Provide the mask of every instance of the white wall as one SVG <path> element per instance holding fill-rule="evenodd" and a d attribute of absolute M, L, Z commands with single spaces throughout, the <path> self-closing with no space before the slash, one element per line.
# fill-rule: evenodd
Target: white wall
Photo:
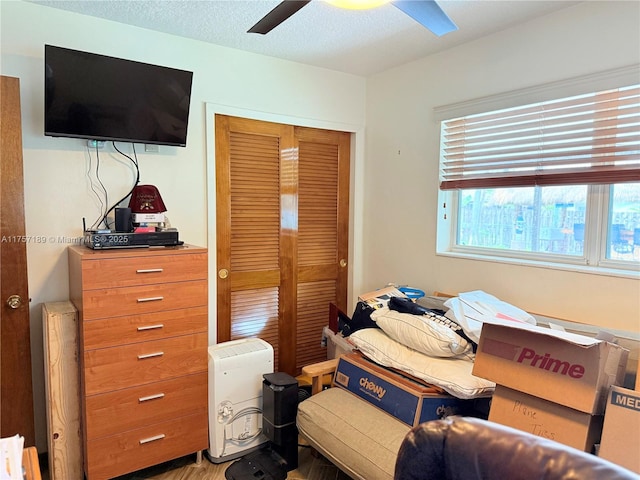
<path fill-rule="evenodd" d="M 171 223 L 179 229 L 181 239 L 188 243 L 207 246 L 210 236 L 215 234 L 215 211 L 208 212 L 207 174 L 213 182 L 207 159 L 207 128 L 214 125 L 206 119 L 206 104 L 223 105 L 225 110 L 250 113 L 258 112 L 264 118 L 290 119 L 310 126 L 346 126 L 363 134 L 366 79 L 212 45 L 23 2 L 1 1 L 1 74 L 20 78 L 24 157 L 26 234 L 56 239 L 40 244 L 30 243 L 27 247 L 31 316 L 37 443 L 39 450 L 46 450 L 46 423 L 44 411 L 44 395 L 41 306 L 43 302 L 62 301 L 68 298 L 67 245 L 57 237 L 77 238 L 82 234 L 82 217 L 90 224 L 100 215 L 98 203 L 91 191 L 86 174 L 88 157 L 86 143 L 80 140 L 44 137 L 43 132 L 43 59 L 45 43 L 193 71 L 194 77 L 187 148 L 159 147 L 159 153 L 145 154 L 142 145 L 136 145 L 141 168 L 141 182 L 154 184 L 160 189 Z M 109 191 L 110 202 L 128 193 L 133 181 L 133 172 L 108 144 L 100 153 L 100 176 Z M 131 145 L 119 144 L 120 149 L 131 155 Z M 215 317 L 211 316 L 210 331 L 215 332 Z M 91 154 L 95 167 L 95 150 Z"/>
<path fill-rule="evenodd" d="M 436 223 L 438 187 L 439 124 L 434 119 L 432 108 L 619 67 L 640 63 L 640 2 L 589 1 L 501 32 L 374 76 L 367 83 L 367 126 L 363 236 L 366 240 L 362 276 L 372 288 L 392 282 L 451 293 L 481 289 L 532 312 L 618 329 L 640 331 L 640 283 L 638 279 L 603 276 L 540 268 L 467 260 L 436 255 Z"/>

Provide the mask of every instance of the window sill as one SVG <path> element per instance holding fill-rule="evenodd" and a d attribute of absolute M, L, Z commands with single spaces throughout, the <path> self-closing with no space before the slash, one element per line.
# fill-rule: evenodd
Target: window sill
<path fill-rule="evenodd" d="M 571 258 L 566 260 L 576 262 L 574 263 L 563 263 L 555 262 L 547 257 L 527 258 L 492 255 L 482 254 L 466 251 L 449 251 L 445 252 L 436 252 L 437 256 L 465 259 L 477 261 L 483 261 L 493 263 L 501 263 L 535 268 L 554 269 L 595 275 L 617 277 L 633 279 L 640 279 L 640 266 L 632 265 L 627 269 L 615 268 L 615 266 L 592 266 L 584 264 L 584 258 Z"/>

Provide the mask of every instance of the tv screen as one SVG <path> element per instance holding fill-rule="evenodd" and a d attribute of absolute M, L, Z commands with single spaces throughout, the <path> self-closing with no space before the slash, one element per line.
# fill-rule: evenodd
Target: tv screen
<path fill-rule="evenodd" d="M 186 146 L 187 130 L 192 80 L 192 72 L 48 45 L 45 46 L 45 135 L 50 136 L 107 140 L 178 146 Z"/>

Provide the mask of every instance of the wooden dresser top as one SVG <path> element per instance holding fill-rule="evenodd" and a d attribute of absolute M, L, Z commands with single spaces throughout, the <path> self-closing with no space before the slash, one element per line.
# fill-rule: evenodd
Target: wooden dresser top
<path fill-rule="evenodd" d="M 163 246 L 153 247 L 129 248 L 120 248 L 100 250 L 95 250 L 85 246 L 77 245 L 70 246 L 69 249 L 75 254 L 80 256 L 84 259 L 98 259 L 132 257 L 162 255 L 191 254 L 198 253 L 207 253 L 207 248 L 186 244 L 179 246 L 171 246 L 167 247 Z"/>

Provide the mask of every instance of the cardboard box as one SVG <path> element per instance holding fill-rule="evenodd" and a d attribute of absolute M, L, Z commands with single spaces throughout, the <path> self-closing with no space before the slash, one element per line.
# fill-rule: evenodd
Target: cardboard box
<path fill-rule="evenodd" d="M 340 357 L 334 379 L 334 387 L 343 388 L 372 404 L 410 426 L 414 426 L 425 421 L 443 418 L 452 415 L 473 415 L 476 408 L 482 408 L 473 400 L 463 400 L 452 396 L 435 387 L 426 386 L 397 373 L 380 366 L 364 358 L 358 353 L 351 353 Z M 489 399 L 481 399 L 487 403 Z"/>
<path fill-rule="evenodd" d="M 527 324 L 496 320 L 490 323 L 484 322 L 473 369 L 473 375 L 493 381 L 498 384 L 590 414 L 603 414 L 609 386 L 622 384 L 629 352 L 620 346 L 585 336 Z"/>
<path fill-rule="evenodd" d="M 364 293 L 359 295 L 358 300 L 366 303 L 373 308 L 378 309 L 387 306 L 388 302 L 391 297 L 407 297 L 400 290 L 392 286 L 387 287 L 370 292 Z"/>
<path fill-rule="evenodd" d="M 612 386 L 610 391 L 605 411 L 603 429 L 599 452 L 599 456 L 640 474 L 640 457 L 639 453 L 640 439 L 640 392 L 616 386 Z"/>
<path fill-rule="evenodd" d="M 493 396 L 489 413 L 489 420 L 527 432 L 537 436 L 547 438 L 572 447 L 591 453 L 595 444 L 599 442 L 602 429 L 603 415 L 592 415 L 555 403 L 498 385 Z"/>

